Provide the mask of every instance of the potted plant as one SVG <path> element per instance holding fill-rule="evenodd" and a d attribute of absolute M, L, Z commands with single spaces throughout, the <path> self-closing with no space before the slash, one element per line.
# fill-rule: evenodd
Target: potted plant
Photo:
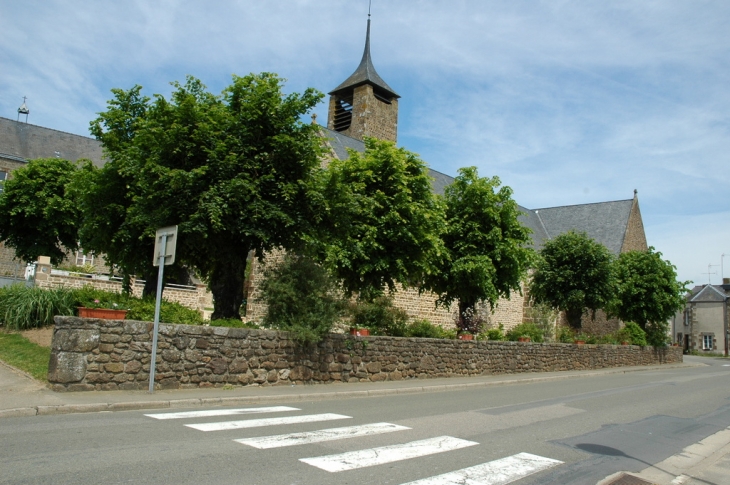
<path fill-rule="evenodd" d="M 524 335 L 518 337 L 518 342 L 530 342 L 531 340 L 530 336 Z"/>
<path fill-rule="evenodd" d="M 466 331 L 458 334 L 457 337 L 460 340 L 473 340 L 474 337 L 473 334 L 467 331 Z"/>
<path fill-rule="evenodd" d="M 587 335 L 581 332 L 574 336 L 574 343 L 578 345 L 582 345 L 585 344 L 588 337 Z"/>
<path fill-rule="evenodd" d="M 121 308 L 116 302 L 102 301 L 95 299 L 95 300 L 88 302 L 82 307 L 78 307 L 78 316 L 84 318 L 90 318 L 109 319 L 120 320 L 125 319 L 128 309 Z"/>
<path fill-rule="evenodd" d="M 357 336 L 369 336 L 370 332 L 368 328 L 355 327 L 351 327 L 350 330 L 350 335 Z"/>

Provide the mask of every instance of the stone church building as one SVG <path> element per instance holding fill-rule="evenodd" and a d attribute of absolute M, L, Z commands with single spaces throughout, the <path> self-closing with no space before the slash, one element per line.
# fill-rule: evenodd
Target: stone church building
<path fill-rule="evenodd" d="M 363 137 L 372 137 L 397 142 L 398 112 L 399 95 L 376 72 L 370 55 L 370 20 L 368 20 L 364 52 L 359 65 L 352 75 L 330 92 L 327 126 L 319 128 L 333 158 L 344 159 L 348 157 L 348 149 L 364 152 Z M 521 222 L 532 230 L 532 246 L 539 250 L 545 241 L 571 230 L 581 231 L 605 246 L 615 255 L 625 251 L 648 249 L 636 191 L 632 198 L 606 202 L 534 209 L 521 208 Z M 15 121 L 0 117 L 0 179 L 5 179 L 12 170 L 37 157 L 61 157 L 73 160 L 88 158 L 98 164 L 103 163 L 100 144 L 96 140 Z M 453 324 L 454 312 L 435 308 L 435 297 L 409 290 L 396 292 L 395 303 L 414 317 L 427 319 L 434 323 L 449 326 Z M 501 323 L 508 329 L 530 318 L 529 305 L 524 295 L 514 294 L 510 300 L 500 301 L 490 319 L 493 324 Z M 255 261 L 252 276 L 246 287 L 246 319 L 258 320 L 265 310 L 256 298 L 256 289 L 262 275 L 262 267 Z M 0 276 L 11 273 L 18 265 L 12 252 L 0 245 Z M 617 329 L 618 322 L 606 322 L 605 317 L 598 316 L 595 322 L 586 316 L 583 326 L 601 333 Z M 440 194 L 453 181 L 453 177 L 430 170 L 434 192 Z"/>

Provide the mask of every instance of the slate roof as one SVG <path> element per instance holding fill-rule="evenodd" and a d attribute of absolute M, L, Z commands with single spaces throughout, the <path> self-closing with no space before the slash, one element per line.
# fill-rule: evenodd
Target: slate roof
<path fill-rule="evenodd" d="M 690 303 L 715 302 L 724 302 L 728 297 L 722 285 L 704 285 L 701 287 L 696 287 L 691 291 L 695 294 L 690 299 Z"/>
<path fill-rule="evenodd" d="M 365 46 L 362 59 L 359 65 L 353 74 L 349 76 L 346 80 L 329 93 L 331 95 L 368 83 L 373 84 L 393 97 L 398 98 L 400 97 L 377 73 L 373 65 L 370 53 L 370 19 L 367 20 L 367 29 Z"/>
<path fill-rule="evenodd" d="M 73 161 L 83 158 L 91 159 L 97 167 L 102 165 L 102 147 L 98 140 L 26 123 L 6 118 L 0 117 L 0 157 L 18 161 L 25 161 L 37 158 L 62 158 Z"/>
<path fill-rule="evenodd" d="M 544 235 L 542 240 L 537 240 L 537 231 L 533 236 L 536 249 L 542 246 L 544 240 L 553 238 L 563 233 L 573 230 L 586 233 L 591 238 L 607 247 L 614 255 L 618 255 L 622 247 L 633 203 L 633 199 L 537 209 L 532 211 L 544 228 Z"/>

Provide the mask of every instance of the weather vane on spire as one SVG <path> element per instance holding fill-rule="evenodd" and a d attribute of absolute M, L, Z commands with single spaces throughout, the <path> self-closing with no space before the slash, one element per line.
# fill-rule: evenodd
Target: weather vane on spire
<path fill-rule="evenodd" d="M 369 0 L 368 15 L 369 18 L 371 16 L 370 11 L 371 13 L 371 8 L 372 0 Z"/>

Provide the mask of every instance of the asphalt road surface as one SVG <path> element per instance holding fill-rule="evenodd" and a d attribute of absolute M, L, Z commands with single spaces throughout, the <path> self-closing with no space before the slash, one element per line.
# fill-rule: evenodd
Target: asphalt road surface
<path fill-rule="evenodd" d="M 420 485 L 483 484 L 593 484 L 617 471 L 638 471 L 679 452 L 687 446 L 730 426 L 730 362 L 722 359 L 703 359 L 704 367 L 658 370 L 455 391 L 363 398 L 268 404 L 231 408 L 221 407 L 9 418 L 0 420 L 0 484 L 248 484 L 252 485 L 335 484 L 416 484 Z"/>

